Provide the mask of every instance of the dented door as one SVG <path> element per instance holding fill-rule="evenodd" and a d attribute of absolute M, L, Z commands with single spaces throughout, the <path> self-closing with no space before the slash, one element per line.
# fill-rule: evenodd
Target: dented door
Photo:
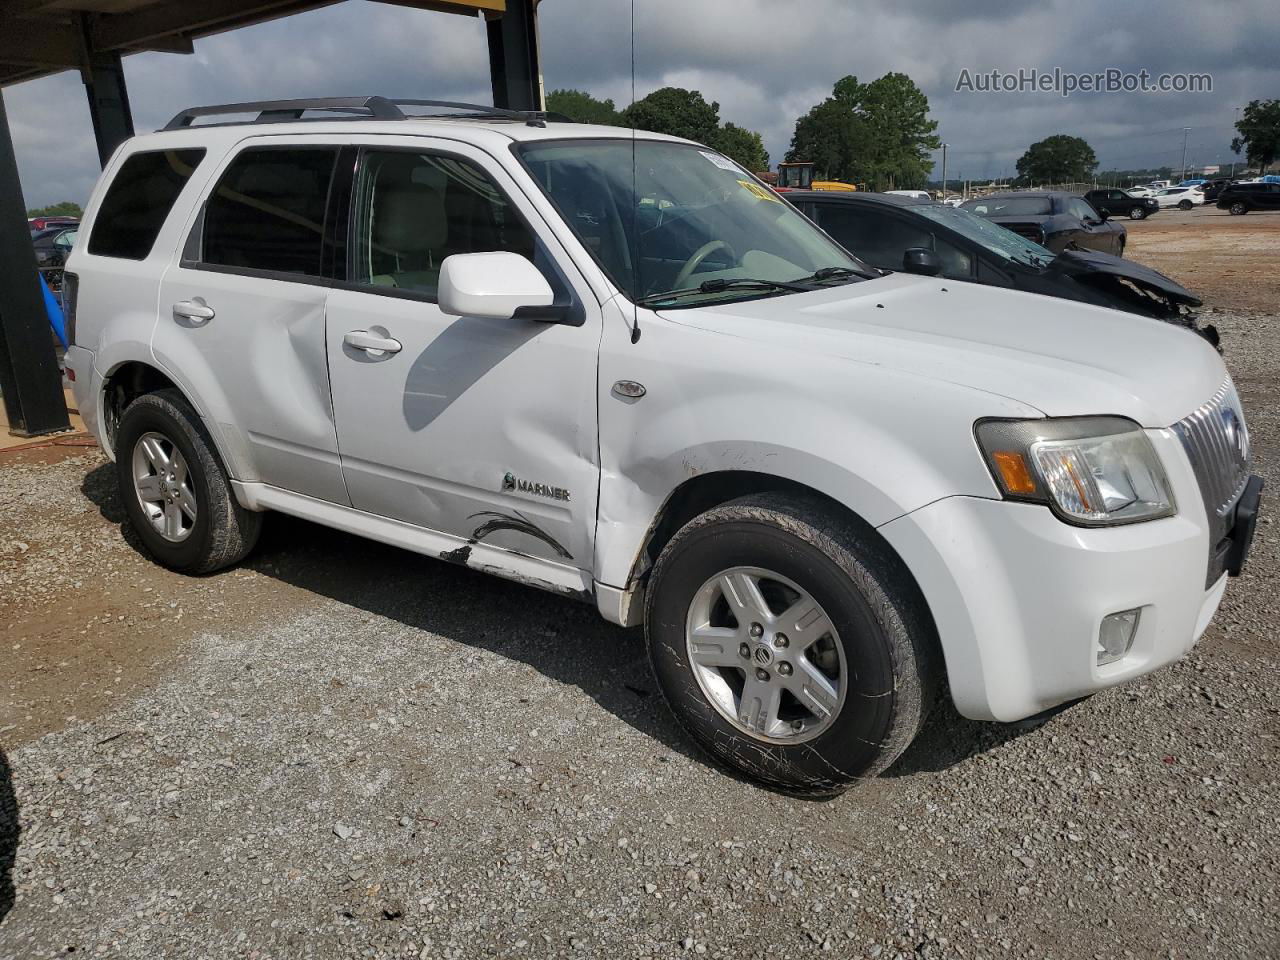
<path fill-rule="evenodd" d="M 585 286 L 553 263 L 562 262 L 535 213 L 502 170 L 479 151 L 454 143 L 438 151 L 420 139 L 401 149 L 392 142 L 362 151 L 353 199 L 349 282 L 331 292 L 325 309 L 329 367 L 343 471 L 353 506 L 368 512 L 578 569 L 590 569 L 598 479 L 595 384 L 600 325 L 598 304 L 581 296 Z M 487 249 L 511 249 L 531 257 L 562 295 L 574 301 L 577 327 L 525 319 L 498 320 L 444 315 L 434 300 L 439 264 L 449 254 Z M 463 545 L 454 555 L 464 561 L 470 551 Z"/>

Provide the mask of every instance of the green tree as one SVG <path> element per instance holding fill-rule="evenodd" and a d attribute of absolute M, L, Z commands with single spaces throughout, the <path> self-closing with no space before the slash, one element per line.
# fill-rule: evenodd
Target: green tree
<path fill-rule="evenodd" d="M 727 121 L 720 130 L 715 144 L 716 148 L 751 172 L 763 172 L 769 170 L 769 156 L 763 145 L 761 134 L 736 125 Z"/>
<path fill-rule="evenodd" d="M 546 98 L 547 111 L 561 114 L 576 122 L 606 125 L 617 125 L 620 121 L 620 116 L 612 99 L 598 100 L 586 92 L 574 89 L 557 89 L 548 94 Z"/>
<path fill-rule="evenodd" d="M 1243 110 L 1240 120 L 1235 124 L 1238 135 L 1231 142 L 1232 151 L 1239 155 L 1243 148 L 1248 165 L 1258 164 L 1260 173 L 1264 173 L 1280 154 L 1280 99 L 1253 100 Z"/>
<path fill-rule="evenodd" d="M 928 118 L 928 99 L 907 75 L 891 72 L 864 85 L 854 76 L 845 76 L 834 85 L 832 95 L 797 120 L 787 160 L 814 162 L 817 176 L 870 184 L 876 189 L 915 188 L 923 185 L 932 166 L 929 152 L 940 148 L 936 122 Z"/>
<path fill-rule="evenodd" d="M 708 103 L 700 92 L 672 87 L 662 88 L 635 102 L 621 112 L 621 124 L 638 129 L 681 137 L 712 146 L 716 145 L 719 132 L 719 103 Z"/>
<path fill-rule="evenodd" d="M 1088 143 L 1081 138 L 1062 134 L 1058 134 L 1032 144 L 1015 164 L 1020 179 L 1032 183 L 1053 183 L 1080 182 L 1089 180 L 1098 165 L 1097 157 Z"/>
<path fill-rule="evenodd" d="M 82 216 L 82 207 L 78 204 L 68 200 L 45 207 L 27 210 L 28 217 L 44 217 L 59 216 L 78 217 Z"/>

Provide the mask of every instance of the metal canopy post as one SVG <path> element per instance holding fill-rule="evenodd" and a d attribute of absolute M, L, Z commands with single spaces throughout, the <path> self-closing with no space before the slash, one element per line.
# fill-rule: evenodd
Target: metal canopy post
<path fill-rule="evenodd" d="M 120 52 L 91 53 L 89 64 L 83 73 L 90 115 L 101 164 L 104 168 L 115 149 L 135 134 Z"/>
<path fill-rule="evenodd" d="M 536 0 L 507 0 L 504 14 L 487 20 L 487 29 L 494 107 L 515 110 L 544 110 L 536 20 Z"/>
<path fill-rule="evenodd" d="M 53 336 L 38 282 L 37 264 L 26 220 L 26 212 L 2 93 L 0 93 L 0 385 L 11 435 L 35 436 L 69 429 L 69 422 L 54 345 Z"/>

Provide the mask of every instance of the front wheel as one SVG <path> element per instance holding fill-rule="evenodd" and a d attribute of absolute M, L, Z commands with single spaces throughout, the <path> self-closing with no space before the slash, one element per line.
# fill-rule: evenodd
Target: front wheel
<path fill-rule="evenodd" d="M 1193 208 L 1193 203 L 1189 200 L 1183 200 L 1178 203 L 1179 209 L 1185 211 L 1189 211 Z"/>
<path fill-rule="evenodd" d="M 711 756 L 761 782 L 796 794 L 831 795 L 888 767 L 914 739 L 925 718 L 938 671 L 936 634 L 913 581 L 874 532 L 802 498 L 772 494 L 742 498 L 702 514 L 681 529 L 663 551 L 653 571 L 647 598 L 646 632 L 651 663 L 661 690 L 680 723 Z"/>
<path fill-rule="evenodd" d="M 164 390 L 138 397 L 124 411 L 116 434 L 115 451 L 119 488 L 129 520 L 151 555 L 164 566 L 186 573 L 207 573 L 237 562 L 252 549 L 260 533 L 262 514 L 243 509 L 236 501 L 213 444 L 199 418 L 177 390 Z"/>
<path fill-rule="evenodd" d="M 1146 208 L 1135 206 L 1128 213 L 1129 219 L 1136 221 L 1144 219 L 1147 215 Z"/>
<path fill-rule="evenodd" d="M 1241 202 L 1237 201 L 1232 203 L 1229 207 L 1229 214 L 1238 216 L 1246 214 L 1248 211 L 1246 206 Z"/>

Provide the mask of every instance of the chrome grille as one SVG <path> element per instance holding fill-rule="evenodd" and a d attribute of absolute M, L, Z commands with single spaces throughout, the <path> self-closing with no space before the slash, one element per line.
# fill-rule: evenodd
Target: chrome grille
<path fill-rule="evenodd" d="M 1225 536 L 1230 527 L 1230 515 L 1249 478 L 1250 444 L 1241 405 L 1234 385 L 1229 376 L 1211 399 L 1172 428 L 1179 437 L 1193 467 L 1211 524 L 1218 536 Z"/>

